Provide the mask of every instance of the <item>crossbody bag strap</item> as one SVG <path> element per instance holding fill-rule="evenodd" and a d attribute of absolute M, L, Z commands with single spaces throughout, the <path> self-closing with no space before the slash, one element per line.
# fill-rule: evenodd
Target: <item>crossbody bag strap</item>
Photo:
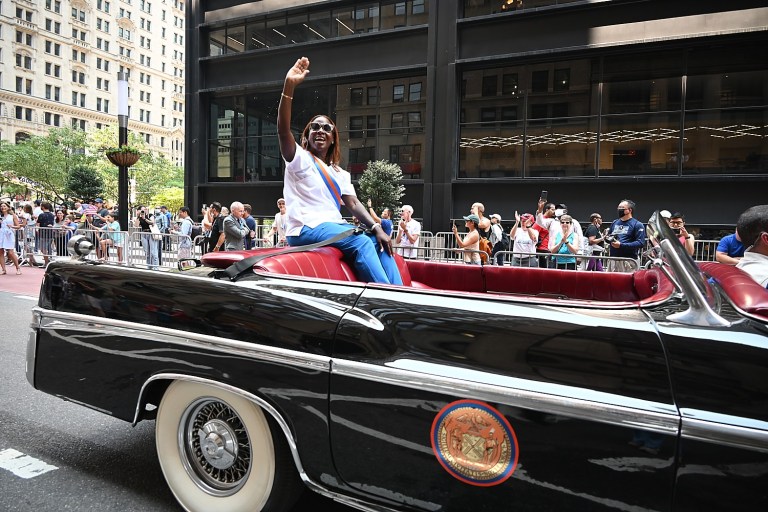
<path fill-rule="evenodd" d="M 308 245 L 292 246 L 286 248 L 280 251 L 254 255 L 232 264 L 224 272 L 230 280 L 234 280 L 247 271 L 251 270 L 254 265 L 264 259 L 285 254 L 296 252 L 304 252 L 332 244 L 354 234 L 364 233 L 363 228 L 351 228 L 336 235 L 328 239 Z"/>
<path fill-rule="evenodd" d="M 334 178 L 330 174 L 323 163 L 319 160 L 317 156 L 312 155 L 314 164 L 320 174 L 323 181 L 330 192 L 336 203 L 337 209 L 340 209 L 341 205 L 344 204 L 341 195 L 340 187 Z"/>

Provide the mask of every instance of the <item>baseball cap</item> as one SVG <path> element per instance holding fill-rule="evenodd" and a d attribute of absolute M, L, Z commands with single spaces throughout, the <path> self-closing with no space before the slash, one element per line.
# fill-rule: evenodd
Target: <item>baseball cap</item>
<path fill-rule="evenodd" d="M 524 222 L 533 222 L 535 221 L 535 217 L 532 214 L 528 213 L 523 213 L 525 214 L 521 215 L 521 221 Z"/>
<path fill-rule="evenodd" d="M 671 213 L 667 210 L 661 210 L 659 213 L 661 217 L 667 219 L 671 218 Z"/>
<path fill-rule="evenodd" d="M 99 198 L 96 198 L 94 202 L 99 203 L 103 203 L 103 199 Z"/>
<path fill-rule="evenodd" d="M 500 215 L 500 214 L 495 213 L 491 215 L 490 214 L 490 218 L 495 218 L 499 221 L 501 222 L 502 218 Z"/>
<path fill-rule="evenodd" d="M 467 216 L 463 216 L 464 221 L 465 220 L 474 222 L 476 225 L 479 224 L 480 220 L 478 216 L 474 214 L 471 214 Z"/>

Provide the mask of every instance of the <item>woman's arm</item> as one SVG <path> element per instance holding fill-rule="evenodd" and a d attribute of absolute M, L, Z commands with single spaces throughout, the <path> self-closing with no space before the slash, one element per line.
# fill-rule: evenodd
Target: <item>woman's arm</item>
<path fill-rule="evenodd" d="M 306 57 L 302 57 L 289 69 L 286 75 L 278 109 L 277 128 L 280 150 L 283 157 L 288 162 L 293 161 L 295 154 L 296 142 L 293 134 L 291 131 L 291 121 L 292 103 L 295 87 L 302 83 L 309 71 L 309 61 Z"/>
<path fill-rule="evenodd" d="M 344 204 L 349 211 L 363 223 L 371 227 L 377 239 L 384 251 L 391 255 L 392 254 L 391 241 L 390 237 L 386 234 L 380 224 L 370 216 L 366 209 L 355 195 L 346 194 L 341 196 Z"/>

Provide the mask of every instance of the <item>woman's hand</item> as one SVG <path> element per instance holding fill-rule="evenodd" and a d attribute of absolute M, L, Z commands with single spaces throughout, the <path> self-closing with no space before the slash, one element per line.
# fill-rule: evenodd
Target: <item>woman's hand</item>
<path fill-rule="evenodd" d="M 302 83 L 309 71 L 310 62 L 305 56 L 296 61 L 293 67 L 289 69 L 286 75 L 285 82 L 295 87 Z"/>

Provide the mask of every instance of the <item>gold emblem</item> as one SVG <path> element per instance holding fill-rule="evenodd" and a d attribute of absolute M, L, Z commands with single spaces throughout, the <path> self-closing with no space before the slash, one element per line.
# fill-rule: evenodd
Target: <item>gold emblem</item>
<path fill-rule="evenodd" d="M 471 400 L 461 400 L 447 405 L 438 414 L 433 423 L 431 435 L 433 451 L 441 465 L 454 477 L 470 485 L 485 486 L 498 485 L 511 476 L 516 466 L 518 457 L 518 448 L 516 436 L 511 426 L 501 413 L 487 404 Z"/>

